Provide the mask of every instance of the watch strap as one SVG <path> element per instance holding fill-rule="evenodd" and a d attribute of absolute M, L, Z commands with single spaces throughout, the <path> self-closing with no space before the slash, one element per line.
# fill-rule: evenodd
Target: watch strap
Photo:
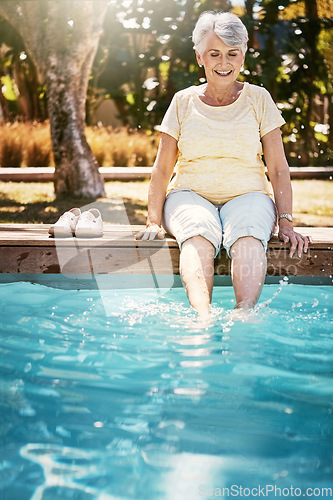
<path fill-rule="evenodd" d="M 289 222 L 293 222 L 293 218 L 291 214 L 285 213 L 280 215 L 279 215 L 278 219 L 281 220 L 279 219 L 284 219 L 284 218 L 288 220 Z"/>

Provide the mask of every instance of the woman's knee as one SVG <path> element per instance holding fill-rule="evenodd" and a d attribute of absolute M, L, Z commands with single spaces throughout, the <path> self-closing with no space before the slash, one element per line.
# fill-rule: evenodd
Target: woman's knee
<path fill-rule="evenodd" d="M 230 257 L 232 258 L 236 256 L 241 257 L 248 259 L 255 260 L 259 257 L 261 258 L 265 254 L 266 250 L 265 251 L 265 246 L 262 240 L 253 236 L 244 236 L 239 238 L 230 246 Z"/>
<path fill-rule="evenodd" d="M 216 251 L 214 244 L 208 239 L 201 235 L 192 236 L 184 241 L 181 246 L 181 252 L 186 248 L 190 247 L 197 251 L 198 253 L 213 259 Z"/>
<path fill-rule="evenodd" d="M 163 227 L 176 238 L 181 249 L 185 242 L 193 239 L 195 243 L 197 237 L 201 236 L 213 244 L 217 253 L 220 247 L 222 238 L 222 228 L 219 215 L 214 205 L 195 193 L 188 191 L 176 191 L 169 194 L 165 203 L 163 219 Z"/>
<path fill-rule="evenodd" d="M 235 245 L 240 238 L 252 237 L 260 241 L 266 251 L 268 242 L 274 229 L 276 220 L 276 213 L 274 204 L 270 197 L 259 192 L 255 192 L 237 197 L 228 202 L 222 207 L 220 212 L 224 230 L 223 240 L 223 244 L 229 256 L 231 256 L 231 247 Z"/>
<path fill-rule="evenodd" d="M 181 267 L 184 268 L 184 266 L 189 269 L 191 268 L 194 273 L 198 271 L 198 265 L 206 276 L 214 274 L 214 262 L 215 248 L 213 244 L 208 240 L 201 235 L 197 235 L 187 239 L 182 245 L 181 250 Z"/>

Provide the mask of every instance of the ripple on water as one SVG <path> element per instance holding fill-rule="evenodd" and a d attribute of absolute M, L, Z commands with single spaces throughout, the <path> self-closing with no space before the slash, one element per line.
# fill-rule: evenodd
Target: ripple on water
<path fill-rule="evenodd" d="M 162 290 L 158 297 L 149 290 L 67 291 L 26 283 L 0 285 L 1 302 L 0 371 L 0 431 L 2 456 L 6 457 L 0 468 L 0 490 L 6 499 L 29 498 L 33 500 L 64 498 L 87 499 L 194 499 L 208 497 L 208 488 L 240 484 L 248 487 L 273 483 L 281 486 L 310 487 L 332 485 L 333 470 L 331 449 L 333 404 L 332 377 L 333 355 L 332 340 L 332 287 L 308 287 L 286 284 L 265 286 L 260 304 L 253 312 L 242 314 L 233 311 L 234 297 L 231 287 L 221 287 L 214 290 L 211 321 L 202 325 L 190 308 L 183 289 Z"/>

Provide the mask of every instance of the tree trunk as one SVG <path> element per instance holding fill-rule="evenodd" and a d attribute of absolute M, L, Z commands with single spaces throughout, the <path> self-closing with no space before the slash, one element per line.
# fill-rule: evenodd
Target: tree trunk
<path fill-rule="evenodd" d="M 0 104 L 3 116 L 6 121 L 11 121 L 11 116 L 9 108 L 7 99 L 4 96 L 2 92 L 2 90 L 0 87 Z"/>
<path fill-rule="evenodd" d="M 0 0 L 0 12 L 20 33 L 24 41 L 26 48 L 46 83 L 52 142 L 55 164 L 55 191 L 57 195 L 70 195 L 95 198 L 104 195 L 103 181 L 98 171 L 97 163 L 85 138 L 85 106 L 89 75 L 102 31 L 103 22 L 109 0 L 32 0 L 28 2 L 24 0 Z"/>
<path fill-rule="evenodd" d="M 66 1 L 53 0 L 48 2 L 49 29 L 46 35 L 46 39 L 48 47 L 48 59 L 43 71 L 46 84 L 48 101 L 48 108 L 55 165 L 55 191 L 57 195 L 71 194 L 76 196 L 97 198 L 104 195 L 104 185 L 98 170 L 98 165 L 87 142 L 84 131 L 85 127 L 85 112 L 86 98 L 89 76 L 101 33 L 101 23 L 106 11 L 106 3 L 94 0 L 83 2 L 73 2 L 78 10 L 67 8 Z M 54 33 L 58 33 L 58 38 L 54 40 Z M 101 6 L 105 7 L 99 12 Z"/>
<path fill-rule="evenodd" d="M 104 187 L 98 169 L 98 165 L 87 142 L 84 131 L 85 123 L 82 100 L 85 104 L 85 94 L 83 89 L 79 89 L 75 83 L 77 79 L 66 80 L 67 71 L 59 67 L 59 71 L 51 71 L 46 74 L 46 83 L 48 95 L 48 111 L 51 129 L 51 135 L 55 165 L 55 191 L 57 195 L 71 194 L 75 196 L 96 198 L 104 195 Z"/>
<path fill-rule="evenodd" d="M 249 47 L 254 48 L 255 46 L 255 33 L 253 23 L 253 10 L 255 2 L 255 0 L 246 0 L 245 4 L 246 14 L 250 22 L 250 25 L 248 31 L 249 38 L 248 45 Z"/>
<path fill-rule="evenodd" d="M 13 73 L 14 79 L 18 89 L 19 93 L 18 99 L 21 113 L 22 113 L 24 121 L 33 121 L 35 117 L 33 116 L 32 103 L 28 91 L 26 79 L 25 75 L 22 71 L 21 65 L 19 61 L 15 60 L 13 63 Z"/>
<path fill-rule="evenodd" d="M 302 155 L 303 164 L 308 165 L 311 160 L 310 150 L 313 153 L 316 149 L 316 141 L 313 128 L 311 125 L 311 121 L 313 121 L 313 113 L 316 89 L 315 82 L 317 76 L 314 64 L 312 62 L 307 70 L 308 87 L 313 87 L 311 91 L 307 93 L 307 98 L 308 102 L 307 107 L 304 133 L 305 141 L 305 151 Z M 320 56 L 317 45 L 320 32 L 320 26 L 318 22 L 318 13 L 317 0 L 305 0 L 305 12 L 308 19 L 307 41 L 311 59 L 314 63 L 320 61 Z"/>
<path fill-rule="evenodd" d="M 331 149 L 328 150 L 332 152 L 333 146 L 333 95 L 329 95 L 328 98 L 328 121 L 329 129 L 328 140 L 328 144 L 330 148 Z M 327 164 L 330 165 L 333 163 L 333 157 L 328 157 L 326 161 Z"/>

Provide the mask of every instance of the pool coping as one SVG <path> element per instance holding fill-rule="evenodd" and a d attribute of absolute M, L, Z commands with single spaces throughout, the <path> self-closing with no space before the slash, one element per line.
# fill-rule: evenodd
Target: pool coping
<path fill-rule="evenodd" d="M 144 226 L 104 224 L 104 237 L 91 239 L 87 238 L 50 238 L 48 234 L 49 224 L 0 224 L 0 281 L 10 279 L 9 274 L 16 282 L 19 276 L 23 279 L 29 275 L 44 275 L 43 281 L 48 281 L 47 275 L 62 275 L 75 284 L 86 282 L 86 284 L 97 278 L 99 282 L 105 281 L 112 282 L 110 276 L 114 276 L 115 281 L 123 281 L 129 289 L 136 281 L 140 283 L 149 282 L 154 277 L 153 284 L 173 281 L 170 277 L 179 276 L 179 248 L 174 238 L 168 237 L 162 241 L 138 241 L 133 237 Z M 287 275 L 292 282 L 324 284 L 332 284 L 333 266 L 333 228 L 316 228 L 305 227 L 294 229 L 312 237 L 314 241 L 308 253 L 298 257 L 289 258 L 289 245 L 279 241 L 276 235 L 269 241 L 267 255 L 268 264 L 266 282 L 278 282 L 280 278 Z M 230 282 L 230 261 L 223 248 L 215 260 L 215 281 L 221 283 Z"/>

